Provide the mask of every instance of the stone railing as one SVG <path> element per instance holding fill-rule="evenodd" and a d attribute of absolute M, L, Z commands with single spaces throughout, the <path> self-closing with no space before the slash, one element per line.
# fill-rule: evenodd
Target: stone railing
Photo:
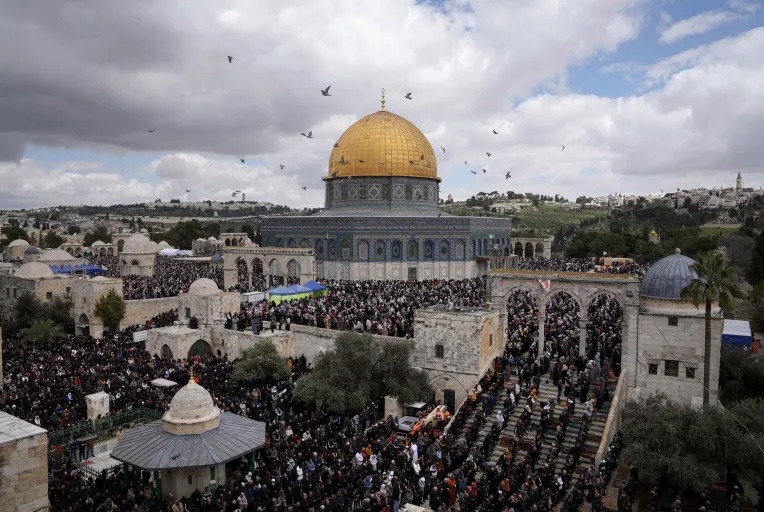
<path fill-rule="evenodd" d="M 599 446 L 595 456 L 595 467 L 598 467 L 599 463 L 605 458 L 609 446 L 615 435 L 620 429 L 622 416 L 622 412 L 626 399 L 626 393 L 628 388 L 626 384 L 627 376 L 627 371 L 623 370 L 619 377 L 612 399 L 607 419 Z"/>

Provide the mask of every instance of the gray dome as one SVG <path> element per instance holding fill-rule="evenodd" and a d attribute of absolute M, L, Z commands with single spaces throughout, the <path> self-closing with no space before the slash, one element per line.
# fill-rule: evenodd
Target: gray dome
<path fill-rule="evenodd" d="M 40 254 L 42 251 L 38 248 L 34 246 L 29 246 L 25 251 L 24 253 L 27 254 Z"/>
<path fill-rule="evenodd" d="M 682 254 L 677 248 L 675 254 L 664 257 L 655 262 L 644 276 L 641 285 L 641 296 L 648 297 L 673 300 L 681 300 L 681 291 L 695 279 L 697 278 L 697 274 L 689 268 L 696 261 Z"/>
<path fill-rule="evenodd" d="M 217 265 L 222 265 L 224 262 L 224 258 L 219 254 L 214 254 L 210 259 L 210 264 Z"/>

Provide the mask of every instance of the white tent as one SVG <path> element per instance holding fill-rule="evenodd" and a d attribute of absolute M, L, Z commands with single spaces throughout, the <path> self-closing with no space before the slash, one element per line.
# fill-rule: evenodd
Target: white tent
<path fill-rule="evenodd" d="M 173 381 L 162 378 L 159 378 L 152 380 L 151 383 L 152 384 L 159 387 L 172 387 L 177 385 L 177 383 Z"/>
<path fill-rule="evenodd" d="M 752 336 L 750 324 L 748 321 L 724 319 L 723 324 L 722 343 L 728 346 L 734 346 L 751 348 Z"/>
<path fill-rule="evenodd" d="M 162 256 L 193 256 L 193 251 L 187 250 L 183 250 L 171 248 L 166 248 L 161 250 L 158 254 Z"/>

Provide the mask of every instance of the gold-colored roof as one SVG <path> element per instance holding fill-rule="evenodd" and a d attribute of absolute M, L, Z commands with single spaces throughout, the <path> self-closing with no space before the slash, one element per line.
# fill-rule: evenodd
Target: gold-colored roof
<path fill-rule="evenodd" d="M 422 132 L 410 122 L 402 117 L 384 110 L 380 110 L 361 119 L 349 127 L 340 137 L 332 151 L 329 162 L 328 177 L 398 176 L 431 178 L 437 179 L 437 163 L 434 150 Z"/>

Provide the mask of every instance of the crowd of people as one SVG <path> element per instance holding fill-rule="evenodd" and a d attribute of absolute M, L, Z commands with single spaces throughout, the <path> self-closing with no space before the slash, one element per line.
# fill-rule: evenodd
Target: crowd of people
<path fill-rule="evenodd" d="M 606 262 L 604 258 L 595 259 L 591 258 L 578 258 L 564 259 L 554 258 L 548 259 L 538 258 L 526 258 L 520 257 L 515 260 L 516 269 L 525 270 L 536 270 L 560 272 L 589 272 L 623 274 L 633 274 L 641 277 L 650 267 L 646 265 L 642 265 L 630 260 L 615 260 Z"/>
<path fill-rule="evenodd" d="M 221 268 L 209 265 L 207 261 L 196 261 L 177 257 L 165 256 L 157 256 L 153 276 L 144 276 L 132 275 L 122 276 L 123 282 L 124 298 L 128 300 L 141 299 L 148 299 L 177 296 L 179 293 L 187 291 L 191 284 L 198 279 L 204 278 L 213 279 L 221 290 L 223 286 L 223 272 Z"/>
<path fill-rule="evenodd" d="M 469 427 L 460 419 L 446 431 L 446 418 L 440 418 L 409 437 L 408 443 L 397 441 L 395 420 L 381 418 L 374 406 L 353 415 L 339 415 L 292 400 L 295 381 L 311 369 L 303 357 L 292 361 L 290 379 L 245 384 L 231 379 L 232 362 L 212 355 L 185 360 L 169 360 L 151 356 L 139 345 L 131 344 L 130 331 L 96 341 L 71 335 L 45 346 L 28 350 L 17 337 L 7 340 L 3 409 L 49 429 L 65 428 L 85 417 L 84 395 L 98 391 L 109 392 L 113 412 L 141 406 L 166 410 L 175 390 L 152 386 L 149 381 L 160 376 L 183 384 L 192 375 L 212 394 L 218 408 L 265 422 L 268 441 L 252 469 L 244 460 L 232 463 L 227 471 L 228 482 L 214 490 L 200 489 L 189 497 L 156 496 L 148 474 L 122 467 L 93 478 L 69 456 L 51 457 L 49 487 L 52 511 L 96 511 L 109 510 L 233 512 L 237 510 L 302 511 L 397 511 L 403 503 L 425 504 L 440 512 L 454 506 L 466 512 L 499 511 L 520 503 L 544 512 L 567 495 L 569 488 L 594 486 L 594 479 L 572 481 L 578 459 L 575 452 L 557 467 L 554 456 L 537 469 L 536 462 L 527 457 L 514 460 L 509 450 L 496 467 L 488 464 L 485 446 L 462 434 Z M 529 409 L 523 429 L 543 429 L 543 422 L 531 425 L 531 409 L 545 406 L 532 402 L 541 380 L 541 368 L 534 365 L 530 338 L 520 346 L 516 357 L 508 350 L 497 373 L 489 372 L 472 392 L 457 419 L 492 403 L 505 382 L 503 368 L 520 368 L 510 403 L 505 404 L 508 416 L 516 406 Z M 171 322 L 176 314 L 171 311 L 156 320 L 155 325 Z M 575 419 L 571 412 L 562 424 Z M 498 442 L 498 430 L 491 442 Z"/>
<path fill-rule="evenodd" d="M 397 337 L 414 337 L 414 310 L 433 305 L 440 304 L 450 308 L 467 307 L 481 307 L 485 305 L 485 277 L 462 280 L 385 281 L 365 281 L 331 280 L 322 282 L 328 293 L 318 296 L 281 302 L 277 305 L 267 300 L 243 304 L 239 312 L 230 316 L 230 323 L 242 329 L 269 321 L 271 326 L 286 326 L 296 324 L 343 330 L 352 330 Z"/>

